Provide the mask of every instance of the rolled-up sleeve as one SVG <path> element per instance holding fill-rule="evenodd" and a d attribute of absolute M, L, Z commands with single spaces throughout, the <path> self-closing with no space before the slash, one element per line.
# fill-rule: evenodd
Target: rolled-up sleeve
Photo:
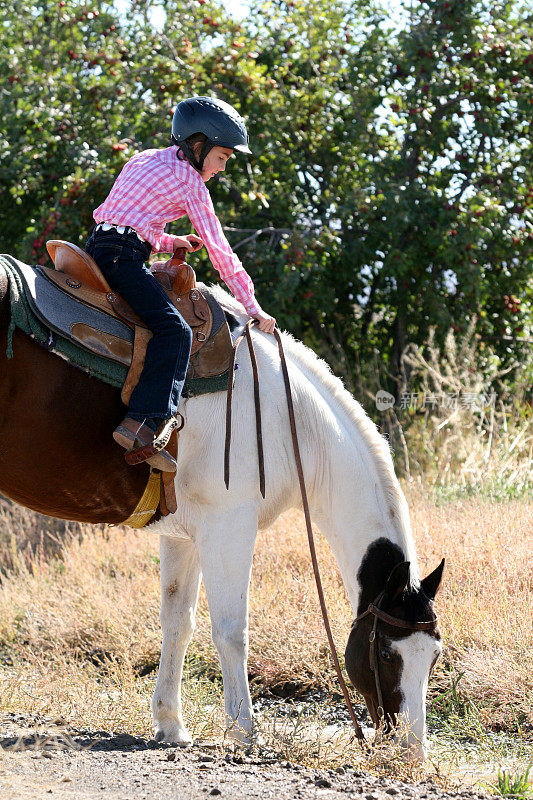
<path fill-rule="evenodd" d="M 170 234 L 164 233 L 159 237 L 158 243 L 158 247 L 153 249 L 155 252 L 166 253 L 174 253 L 174 242 L 177 237 Z"/>
<path fill-rule="evenodd" d="M 255 298 L 253 282 L 239 259 L 232 249 L 223 232 L 219 221 L 216 215 L 207 187 L 204 194 L 197 194 L 196 190 L 190 190 L 184 199 L 186 212 L 197 233 L 202 239 L 207 249 L 211 262 L 236 298 L 251 316 L 261 310 Z"/>

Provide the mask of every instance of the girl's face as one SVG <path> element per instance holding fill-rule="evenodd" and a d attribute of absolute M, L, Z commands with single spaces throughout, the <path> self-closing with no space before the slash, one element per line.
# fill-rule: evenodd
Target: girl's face
<path fill-rule="evenodd" d="M 220 171 L 224 171 L 227 162 L 233 152 L 233 150 L 229 148 L 218 146 L 214 146 L 206 156 L 201 174 L 203 181 L 206 182 Z"/>

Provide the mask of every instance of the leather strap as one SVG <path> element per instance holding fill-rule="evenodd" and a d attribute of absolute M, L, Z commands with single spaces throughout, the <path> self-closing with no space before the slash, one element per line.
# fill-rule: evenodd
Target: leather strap
<path fill-rule="evenodd" d="M 366 613 L 371 613 L 384 622 L 396 627 L 413 631 L 426 631 L 435 629 L 437 619 L 436 615 L 429 621 L 408 622 L 392 616 L 383 611 L 375 605 L 371 603 Z"/>
<path fill-rule="evenodd" d="M 177 505 L 175 489 L 175 472 L 163 471 L 161 474 L 160 509 L 163 516 L 174 513 L 177 509 Z M 176 461 L 178 456 L 178 441 L 179 433 L 175 428 L 172 432 L 167 448 L 168 452 L 173 456 Z"/>
<path fill-rule="evenodd" d="M 251 326 L 257 323 L 254 319 L 248 319 L 242 334 L 236 339 L 231 358 L 228 374 L 226 420 L 225 450 L 224 455 L 224 479 L 227 490 L 229 489 L 230 471 L 230 454 L 231 442 L 233 386 L 236 356 L 238 348 L 243 339 L 246 338 L 251 359 L 254 385 L 254 398 L 256 422 L 256 431 L 260 490 L 263 498 L 265 498 L 265 475 L 263 446 L 258 371 L 256 358 L 250 331 Z"/>
<path fill-rule="evenodd" d="M 264 500 L 265 497 L 265 481 L 264 458 L 262 435 L 262 427 L 259 388 L 258 368 L 256 356 L 250 330 L 250 325 L 247 324 L 245 331 L 252 367 L 254 388 L 254 400 L 256 424 L 256 435 L 258 456 L 260 491 Z"/>
<path fill-rule="evenodd" d="M 276 327 L 274 334 L 277 340 L 285 386 L 293 446 L 298 474 L 312 562 L 322 615 L 338 679 L 358 738 L 362 744 L 367 744 L 363 731 L 356 718 L 346 685 L 343 678 L 330 627 L 316 555 L 309 508 L 299 449 L 290 384 L 283 347 L 279 331 Z M 254 383 L 254 395 L 256 414 L 256 427 L 261 495 L 265 498 L 265 479 L 261 430 L 261 421 L 257 364 L 250 331 L 251 326 L 255 324 L 255 320 L 249 319 L 242 334 L 236 339 L 229 368 L 226 417 L 226 434 L 224 460 L 224 479 L 226 488 L 229 488 L 233 384 L 236 355 L 240 343 L 246 337 L 251 358 Z"/>
<path fill-rule="evenodd" d="M 347 687 L 343 677 L 330 626 L 317 559 L 307 494 L 297 434 L 290 381 L 281 336 L 278 328 L 274 328 L 274 335 L 277 340 L 285 388 L 293 448 L 301 494 L 311 558 L 323 621 L 339 683 L 357 736 L 362 746 L 369 746 L 362 729 L 356 718 Z M 234 369 L 237 350 L 243 338 L 247 338 L 254 377 L 254 394 L 256 410 L 256 424 L 261 492 L 264 498 L 264 471 L 257 366 L 250 330 L 255 321 L 250 319 L 246 324 L 244 331 L 236 340 L 231 359 L 227 391 L 226 436 L 224 460 L 224 477 L 226 488 L 229 488 L 229 467 L 231 436 L 231 419 Z M 379 606 L 384 596 L 383 591 L 369 608 L 355 619 L 354 624 L 371 614 L 375 617 L 370 635 L 370 648 L 369 652 L 370 668 L 374 674 L 378 701 L 378 715 L 383 718 L 384 712 L 377 653 L 377 630 L 378 620 L 403 629 L 412 630 L 434 630 L 438 624 L 436 614 L 430 621 L 408 622 L 392 616 L 381 610 Z"/>
<path fill-rule="evenodd" d="M 317 559 L 309 507 L 300 453 L 295 421 L 294 409 L 289 377 L 280 332 L 276 327 L 274 333 L 277 340 L 285 386 L 292 440 L 293 447 L 298 475 L 311 557 L 323 620 L 334 664 L 341 689 L 357 736 L 361 744 L 367 745 L 363 731 L 356 718 L 347 687 L 343 677 L 330 626 Z"/>

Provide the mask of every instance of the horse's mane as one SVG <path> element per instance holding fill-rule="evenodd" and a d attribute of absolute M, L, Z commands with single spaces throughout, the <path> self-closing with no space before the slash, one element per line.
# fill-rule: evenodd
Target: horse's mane
<path fill-rule="evenodd" d="M 411 560 L 413 570 L 416 574 L 416 558 L 410 535 L 410 524 L 406 503 L 395 474 L 389 444 L 362 407 L 347 390 L 340 379 L 334 375 L 327 363 L 321 359 L 308 347 L 287 332 L 283 332 L 282 337 L 286 356 L 319 391 L 321 386 L 327 390 L 327 403 L 341 412 L 354 424 L 367 448 L 384 492 L 390 516 L 388 523 L 402 537 L 407 560 Z M 217 286 L 209 287 L 223 307 L 236 318 L 240 325 L 244 325 L 248 317 L 241 304 L 224 290 Z"/>

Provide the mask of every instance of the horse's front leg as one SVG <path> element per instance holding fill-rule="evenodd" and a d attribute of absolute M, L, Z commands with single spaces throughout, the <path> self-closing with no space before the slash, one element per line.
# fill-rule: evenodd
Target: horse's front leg
<path fill-rule="evenodd" d="M 196 541 L 210 613 L 213 641 L 218 651 L 223 679 L 226 719 L 230 737 L 239 743 L 250 743 L 252 736 L 252 707 L 247 674 L 248 638 L 248 598 L 254 546 L 257 533 L 257 512 L 252 504 L 235 508 L 226 514 L 216 516 L 197 527 Z"/>
<path fill-rule="evenodd" d="M 181 703 L 181 683 L 184 659 L 194 628 L 200 580 L 200 570 L 197 552 L 193 543 L 160 536 L 161 589 L 161 609 L 160 618 L 163 636 L 162 649 L 157 681 L 152 702 L 155 736 L 157 741 L 174 742 L 183 745 L 191 744 L 192 740 L 183 722 Z"/>

